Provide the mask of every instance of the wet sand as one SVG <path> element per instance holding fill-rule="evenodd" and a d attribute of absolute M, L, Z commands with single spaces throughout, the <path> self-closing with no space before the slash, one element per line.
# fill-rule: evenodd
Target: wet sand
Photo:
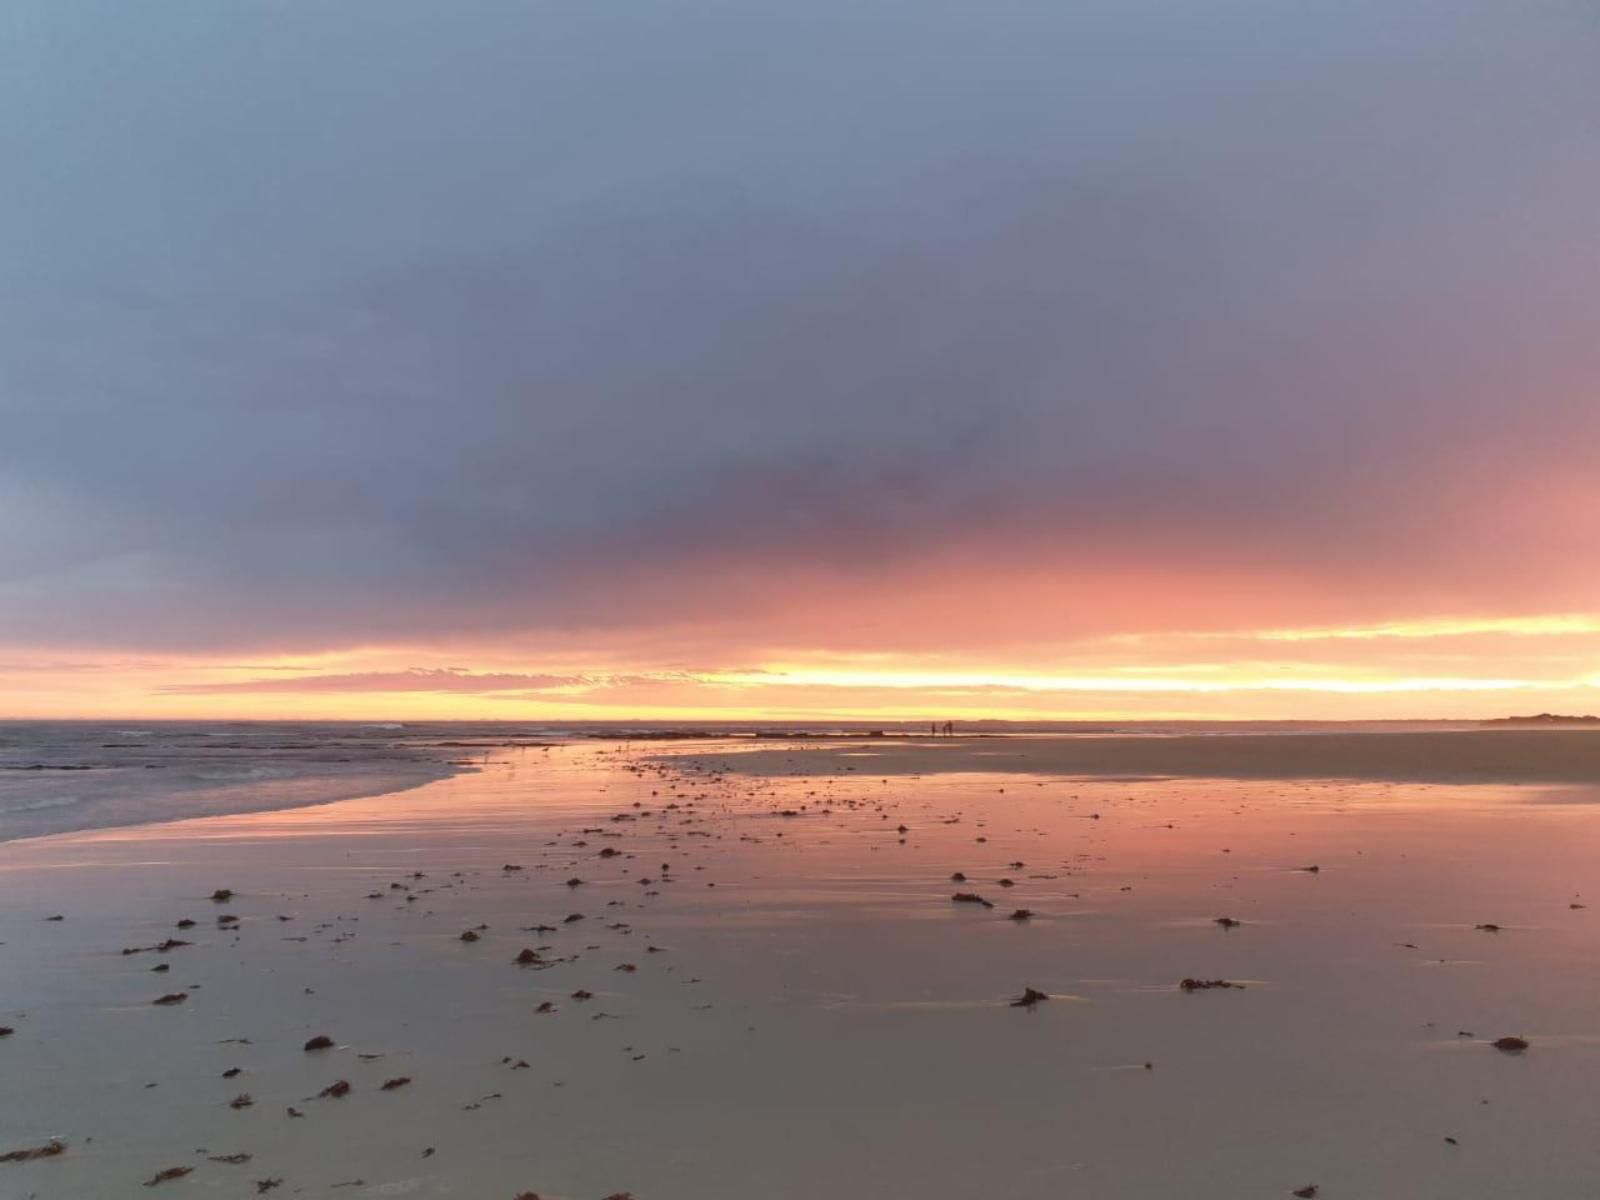
<path fill-rule="evenodd" d="M 286 1195 L 671 1200 L 1040 1197 L 1281 1197 L 1315 1184 L 1320 1198 L 1584 1196 L 1600 1176 L 1591 1082 L 1600 1063 L 1600 969 L 1589 889 L 1600 844 L 1600 789 L 1534 773 L 1538 786 L 1329 779 L 1079 779 L 1079 750 L 978 742 L 737 752 L 724 745 L 499 752 L 482 769 L 400 794 L 315 807 L 70 835 L 0 846 L 0 1027 L 0 1153 L 63 1142 L 61 1155 L 0 1165 L 0 1196 Z M 1184 993 L 1185 977 L 1244 985 Z M 1026 1009 L 1009 1005 L 1030 986 L 1050 997 Z M 1528 1040 L 1521 1054 L 1492 1048 L 1504 1035 Z M 1147 763 L 1127 775 L 1177 774 Z"/>
<path fill-rule="evenodd" d="M 1428 731 L 1106 736 L 890 739 L 863 747 L 863 757 L 840 759 L 837 746 L 762 746 L 735 761 L 741 772 L 838 774 L 850 768 L 892 775 L 984 770 L 1067 776 L 1147 775 L 1255 779 L 1354 779 L 1473 783 L 1600 783 L 1600 730 L 1576 727 L 1567 729 L 1500 729 Z"/>

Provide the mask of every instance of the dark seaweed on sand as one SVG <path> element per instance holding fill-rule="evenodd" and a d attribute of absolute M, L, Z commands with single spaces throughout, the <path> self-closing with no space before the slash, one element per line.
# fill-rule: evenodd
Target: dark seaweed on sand
<path fill-rule="evenodd" d="M 55 1157 L 64 1153 L 67 1148 L 65 1143 L 54 1139 L 44 1145 L 16 1150 L 0 1154 L 0 1163 L 15 1163 Z"/>

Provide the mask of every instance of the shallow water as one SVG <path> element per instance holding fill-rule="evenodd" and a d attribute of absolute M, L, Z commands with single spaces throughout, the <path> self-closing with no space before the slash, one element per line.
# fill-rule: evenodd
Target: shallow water
<path fill-rule="evenodd" d="M 1580 1197 L 1600 1175 L 1592 1081 L 1600 1056 L 1594 910 L 1585 907 L 1600 829 L 1592 792 L 1338 782 L 1056 779 L 995 773 L 833 780 L 687 773 L 692 757 L 575 747 L 496 752 L 480 770 L 393 796 L 0 845 L 0 992 L 1 1152 L 60 1136 L 70 1147 L 59 1159 L 0 1167 L 0 1196 L 120 1196 L 172 1165 L 196 1168 L 165 1190 L 254 1195 L 253 1180 L 283 1178 L 273 1195 L 543 1197 L 594 1200 L 625 1189 L 641 1200 L 833 1197 L 1275 1197 L 1316 1182 L 1323 1197 Z M 1185 976 L 1243 981 L 1245 988 L 1181 994 Z M 171 936 L 196 943 L 163 955 L 118 953 Z M 511 965 L 525 945 L 564 962 L 543 970 Z M 1529 1052 L 1507 1056 L 1486 1043 L 1506 1033 L 1529 1038 Z M 1027 985 L 1053 996 L 1031 1011 L 1006 1006 Z M 308 1098 L 341 1077 L 354 1086 L 344 1100 Z M 953 890 L 982 893 L 996 908 L 951 904 Z M 317 1055 L 299 1047 L 320 1032 L 340 1045 Z M 189 1000 L 166 1009 L 149 1001 L 181 989 Z M 238 1151 L 255 1155 L 243 1166 L 208 1161 Z M 237 933 L 216 927 L 219 910 L 240 917 Z M 205 898 L 222 885 L 239 893 L 224 906 Z"/>
<path fill-rule="evenodd" d="M 487 749 L 533 738 L 523 731 L 497 723 L 434 722 L 426 723 L 157 721 L 148 722 L 52 721 L 0 721 L 0 841 L 211 815 L 282 809 L 402 790 L 467 769 Z"/>

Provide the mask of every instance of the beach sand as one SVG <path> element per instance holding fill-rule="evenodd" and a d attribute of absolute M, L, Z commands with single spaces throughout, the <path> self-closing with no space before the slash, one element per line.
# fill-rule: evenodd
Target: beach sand
<path fill-rule="evenodd" d="M 672 1200 L 1281 1197 L 1315 1184 L 1322 1199 L 1587 1196 L 1600 1176 L 1592 1091 L 1600 1050 L 1593 882 L 1600 822 L 1591 735 L 1560 730 L 1290 738 L 952 740 L 743 749 L 721 744 L 498 751 L 479 770 L 387 797 L 0 844 L 0 1099 L 0 1153 L 62 1142 L 63 1154 L 0 1165 L 0 1196 L 287 1195 Z M 1244 985 L 1185 993 L 1185 977 Z M 1520 1054 L 1491 1046 L 1505 1035 L 1529 1041 Z M 1050 999 L 1012 1008 L 1030 986 Z"/>
<path fill-rule="evenodd" d="M 1474 783 L 1600 783 L 1600 731 L 1575 726 L 1567 729 L 1504 729 L 1280 734 L 1235 733 L 1198 735 L 1069 736 L 887 739 L 856 748 L 863 757 L 841 758 L 835 745 L 764 745 L 736 760 L 739 771 L 764 774 L 808 773 L 837 774 L 851 768 L 892 775 L 983 770 L 1064 776 L 1151 775 L 1261 779 L 1325 778 Z"/>

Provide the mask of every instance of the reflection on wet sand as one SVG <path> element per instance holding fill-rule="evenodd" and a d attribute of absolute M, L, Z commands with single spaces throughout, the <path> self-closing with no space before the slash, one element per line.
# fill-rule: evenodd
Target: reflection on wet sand
<path fill-rule="evenodd" d="M 1532 788 L 1330 780 L 1060 777 L 1046 772 L 880 770 L 834 749 L 785 753 L 805 774 L 756 773 L 721 746 L 496 753 L 482 771 L 393 795 L 318 807 L 88 833 L 0 847 L 0 1065 L 28 1086 L 0 1091 L 0 1153 L 65 1149 L 0 1164 L 0 1194 L 75 1197 L 212 1186 L 228 1194 L 446 1195 L 705 1200 L 709 1197 L 1274 1197 L 1315 1184 L 1318 1196 L 1578 1196 L 1600 1172 L 1587 1099 L 1600 1050 L 1589 882 L 1600 830 L 1600 795 L 1575 790 L 1549 805 Z M 951 902 L 957 890 L 983 894 L 995 907 Z"/>

